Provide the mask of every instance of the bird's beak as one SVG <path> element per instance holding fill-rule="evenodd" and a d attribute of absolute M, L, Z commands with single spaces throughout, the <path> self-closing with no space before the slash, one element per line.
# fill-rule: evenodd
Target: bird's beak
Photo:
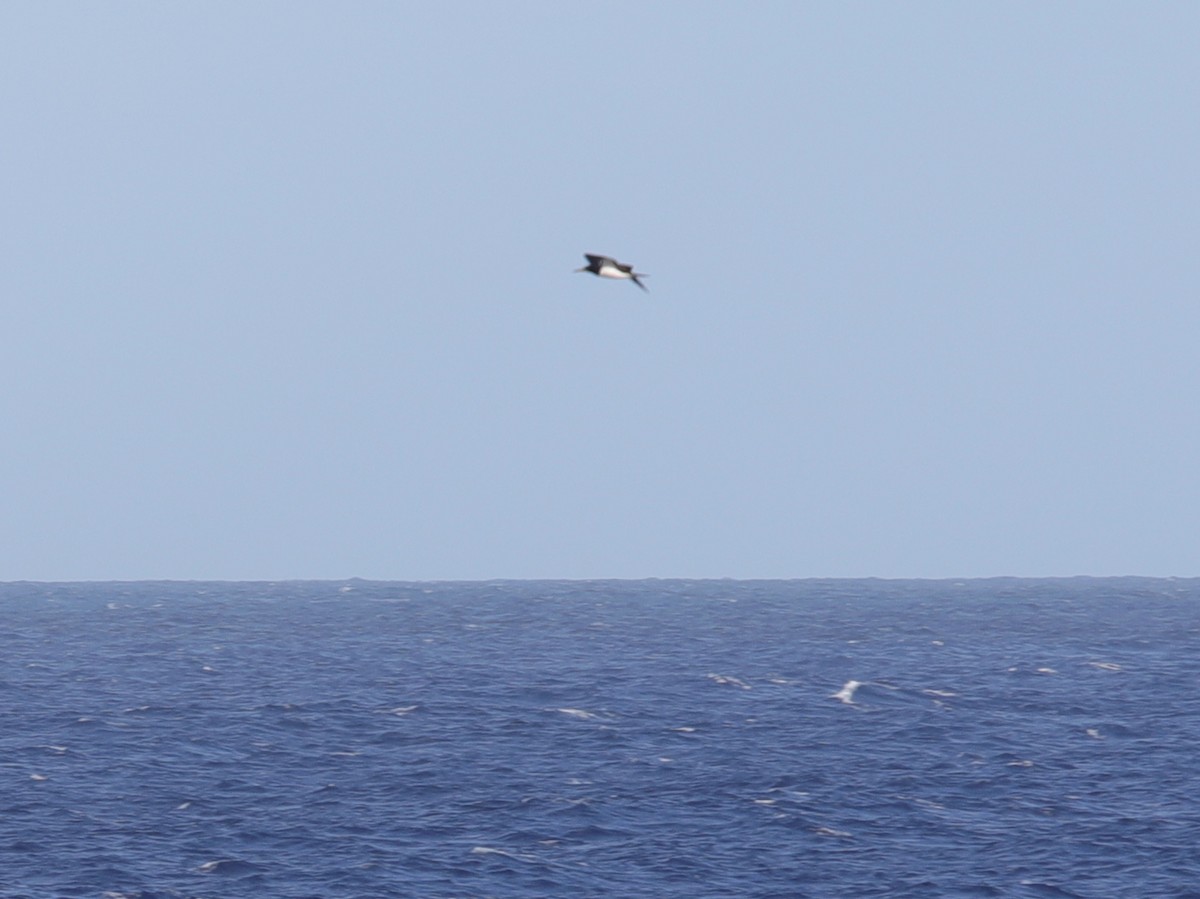
<path fill-rule="evenodd" d="M 578 273 L 587 271 L 587 267 L 583 267 L 573 270 L 574 273 Z"/>

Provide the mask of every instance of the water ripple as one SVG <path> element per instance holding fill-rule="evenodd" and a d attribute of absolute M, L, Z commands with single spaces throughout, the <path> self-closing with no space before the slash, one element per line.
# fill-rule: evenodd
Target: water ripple
<path fill-rule="evenodd" d="M 603 582 L 0 585 L 6 627 L 0 673 L 0 897 L 67 896 L 143 899 L 213 896 L 889 896 L 1185 896 L 1200 879 L 1197 757 L 1200 585 L 1193 581 L 1117 580 L 1001 581 Z"/>

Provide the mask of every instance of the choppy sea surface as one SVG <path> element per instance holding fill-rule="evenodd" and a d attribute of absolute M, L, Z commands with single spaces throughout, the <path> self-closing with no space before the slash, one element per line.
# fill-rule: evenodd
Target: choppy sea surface
<path fill-rule="evenodd" d="M 1053 580 L 895 581 L 860 580 L 421 583 L 376 582 L 0 584 L 0 897 L 710 897 L 1200 897 L 1200 580 L 1080 579 Z"/>

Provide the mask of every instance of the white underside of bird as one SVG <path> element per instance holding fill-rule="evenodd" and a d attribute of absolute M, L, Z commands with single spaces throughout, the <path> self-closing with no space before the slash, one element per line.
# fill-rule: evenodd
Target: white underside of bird
<path fill-rule="evenodd" d="M 602 265 L 597 273 L 601 277 L 616 279 L 629 279 L 632 277 L 631 273 L 611 265 Z"/>
<path fill-rule="evenodd" d="M 634 271 L 633 266 L 621 263 L 610 257 L 593 254 L 584 254 L 588 261 L 588 265 L 574 271 L 579 272 L 589 272 L 601 277 L 618 280 L 630 280 L 644 291 L 647 287 L 639 280 L 646 275 Z"/>

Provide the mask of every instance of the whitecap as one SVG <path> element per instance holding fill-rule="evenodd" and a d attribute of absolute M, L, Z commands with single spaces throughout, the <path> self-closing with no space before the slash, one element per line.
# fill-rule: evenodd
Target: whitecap
<path fill-rule="evenodd" d="M 918 807 L 938 811 L 944 811 L 947 806 L 934 801 L 917 797 L 902 797 L 909 799 Z"/>
<path fill-rule="evenodd" d="M 830 697 L 840 701 L 846 704 L 854 704 L 854 693 L 864 684 L 856 680 L 848 680 L 840 690 Z"/>
<path fill-rule="evenodd" d="M 821 836 L 826 836 L 842 838 L 848 838 L 852 837 L 852 833 L 824 826 L 821 826 L 814 829 L 814 833 Z"/>
<path fill-rule="evenodd" d="M 393 707 L 377 710 L 377 714 L 387 714 L 397 716 L 404 716 L 418 709 L 420 705 L 414 704 L 413 705 Z"/>
<path fill-rule="evenodd" d="M 752 689 L 751 685 L 737 678 L 719 674 L 711 673 L 706 676 L 711 680 L 718 684 L 735 686 L 742 689 L 747 690 Z"/>
<path fill-rule="evenodd" d="M 493 847 L 481 846 L 475 846 L 470 850 L 471 854 L 480 855 L 496 855 L 521 860 L 519 856 L 511 852 Z"/>
<path fill-rule="evenodd" d="M 595 713 L 589 712 L 585 710 L 574 708 L 558 708 L 553 710 L 569 716 L 586 720 L 598 717 Z"/>
<path fill-rule="evenodd" d="M 1121 665 L 1115 663 L 1105 662 L 1090 662 L 1089 665 L 1102 670 L 1111 671 L 1121 671 L 1123 670 Z"/>
<path fill-rule="evenodd" d="M 563 867 L 562 863 L 557 862 L 528 853 L 518 853 L 492 847 L 482 846 L 477 846 L 470 849 L 471 854 L 480 855 L 497 855 L 527 864 L 543 865 L 557 867 Z"/>
<path fill-rule="evenodd" d="M 216 873 L 224 874 L 252 872 L 261 870 L 260 866 L 253 863 L 234 859 L 219 859 L 203 863 L 196 869 L 201 873 L 209 874 Z"/>

